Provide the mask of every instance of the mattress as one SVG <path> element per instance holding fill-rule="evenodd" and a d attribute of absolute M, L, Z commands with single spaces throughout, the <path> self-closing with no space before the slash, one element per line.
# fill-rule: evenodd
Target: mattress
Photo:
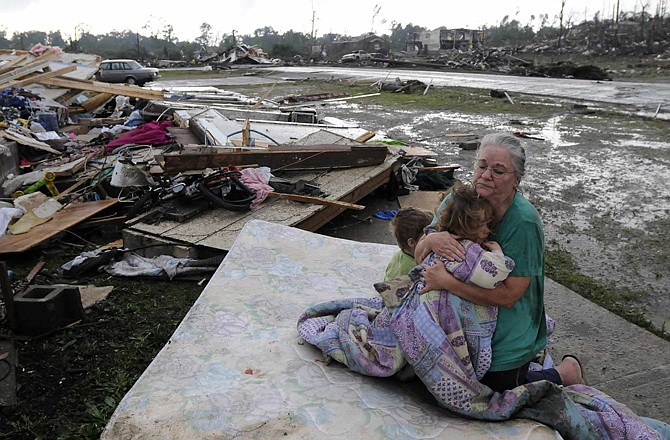
<path fill-rule="evenodd" d="M 555 431 L 539 423 L 520 419 L 497 423 L 467 420 L 450 414 L 438 406 L 420 381 L 401 382 L 394 379 L 362 376 L 335 362 L 325 363 L 320 351 L 300 340 L 296 327 L 297 318 L 306 307 L 320 302 L 341 298 L 376 295 L 372 283 L 382 280 L 386 264 L 396 250 L 395 246 L 357 242 L 329 237 L 278 224 L 253 219 L 244 226 L 223 262 L 170 339 L 119 404 L 102 434 L 102 439 L 220 439 L 235 438 L 274 439 L 278 438 L 329 439 L 341 438 L 392 439 L 456 438 L 460 440 L 488 438 L 505 439 L 561 439 Z"/>

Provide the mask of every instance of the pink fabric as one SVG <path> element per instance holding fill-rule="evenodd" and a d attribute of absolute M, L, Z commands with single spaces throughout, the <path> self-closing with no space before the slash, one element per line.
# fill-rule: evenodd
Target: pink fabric
<path fill-rule="evenodd" d="M 241 170 L 241 175 L 240 180 L 248 187 L 256 193 L 256 198 L 251 203 L 251 207 L 255 208 L 267 198 L 268 194 L 274 190 L 268 183 L 263 174 L 259 171 L 253 168 L 245 168 Z"/>
<path fill-rule="evenodd" d="M 139 126 L 128 134 L 122 137 L 111 140 L 106 147 L 106 151 L 109 152 L 120 146 L 128 144 L 139 144 L 162 145 L 169 143 L 172 140 L 166 128 L 173 125 L 172 121 L 167 120 L 165 121 L 152 121 Z"/>

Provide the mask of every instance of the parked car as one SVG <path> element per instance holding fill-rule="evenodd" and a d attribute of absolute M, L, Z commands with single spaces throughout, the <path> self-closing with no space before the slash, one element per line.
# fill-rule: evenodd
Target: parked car
<path fill-rule="evenodd" d="M 352 62 L 357 62 L 366 61 L 371 59 L 371 55 L 363 50 L 357 50 L 350 53 L 346 54 L 341 57 L 340 61 L 341 63 Z"/>
<path fill-rule="evenodd" d="M 160 77 L 159 69 L 155 68 L 145 67 L 134 60 L 126 59 L 113 59 L 111 60 L 105 60 L 100 63 L 98 71 L 96 73 L 96 79 L 99 81 L 113 83 L 123 83 L 139 85 L 141 86 L 147 82 L 153 81 Z"/>

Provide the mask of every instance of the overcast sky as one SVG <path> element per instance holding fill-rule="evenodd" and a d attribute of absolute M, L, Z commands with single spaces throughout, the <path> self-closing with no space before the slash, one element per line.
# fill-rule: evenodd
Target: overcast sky
<path fill-rule="evenodd" d="M 174 27 L 174 35 L 181 40 L 193 41 L 200 33 L 200 25 L 205 22 L 211 25 L 213 37 L 229 34 L 234 30 L 236 34 L 251 34 L 255 30 L 269 25 L 281 34 L 289 30 L 311 34 L 314 11 L 316 34 L 335 33 L 354 36 L 373 31 L 378 34 L 388 33 L 393 21 L 405 26 L 410 23 L 432 29 L 442 26 L 453 28 L 478 28 L 484 25 L 495 25 L 506 15 L 525 24 L 529 23 L 531 15 L 549 14 L 550 22 L 559 14 L 562 0 L 481 0 L 477 1 L 447 0 L 426 1 L 388 0 L 225 0 L 214 1 L 200 0 L 181 1 L 121 0 L 112 1 L 96 0 L 0 0 L 0 30 L 5 30 L 9 38 L 15 32 L 35 30 L 46 32 L 60 30 L 66 39 L 74 34 L 77 27 L 94 34 L 130 30 L 146 35 L 158 33 L 168 25 Z M 565 16 L 573 18 L 572 22 L 582 22 L 585 16 L 590 20 L 596 11 L 607 11 L 600 14 L 610 18 L 617 0 L 566 0 Z M 620 10 L 625 11 L 641 10 L 641 4 L 649 5 L 647 10 L 654 12 L 660 0 L 620 0 Z"/>

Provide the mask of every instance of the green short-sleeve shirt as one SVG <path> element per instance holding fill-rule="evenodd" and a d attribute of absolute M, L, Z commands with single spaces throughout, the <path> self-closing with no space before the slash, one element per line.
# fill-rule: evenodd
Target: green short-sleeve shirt
<path fill-rule="evenodd" d="M 389 281 L 393 279 L 407 274 L 417 265 L 413 257 L 412 257 L 400 249 L 391 259 L 388 264 L 385 273 L 384 281 Z"/>
<path fill-rule="evenodd" d="M 521 194 L 517 192 L 512 203 L 501 221 L 490 236 L 489 239 L 500 243 L 504 253 L 515 261 L 515 267 L 509 276 L 530 277 L 530 283 L 524 295 L 510 308 L 500 307 L 496 328 L 492 341 L 492 362 L 489 371 L 503 371 L 517 368 L 529 361 L 542 349 L 546 346 L 546 323 L 544 305 L 544 232 L 540 217 L 536 210 Z M 446 203 L 446 198 L 440 206 L 433 221 L 435 225 Z"/>

